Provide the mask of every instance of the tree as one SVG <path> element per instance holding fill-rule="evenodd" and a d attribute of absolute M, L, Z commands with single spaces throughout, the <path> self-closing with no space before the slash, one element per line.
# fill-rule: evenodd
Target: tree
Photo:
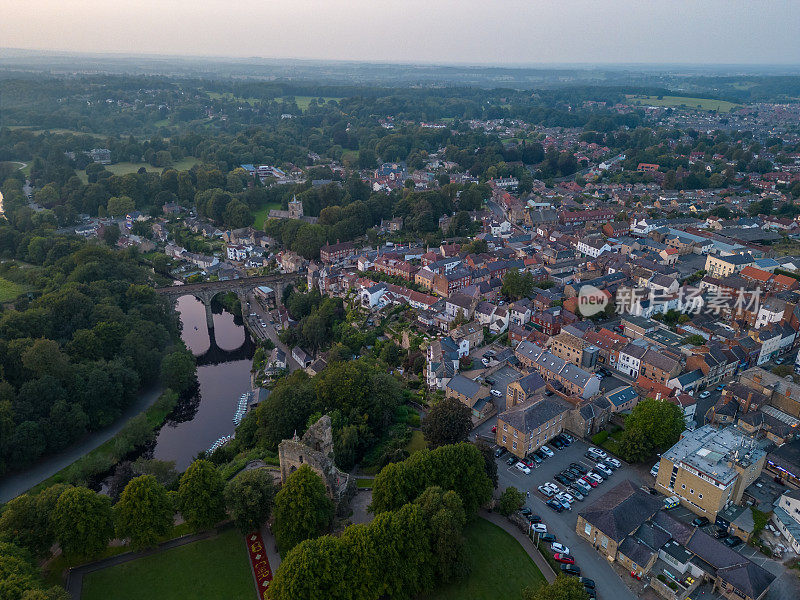
<path fill-rule="evenodd" d="M 30 555 L 23 549 L 13 544 L 0 542 L 0 596 L 5 600 L 20 600 L 26 592 L 39 586 L 39 577 Z"/>
<path fill-rule="evenodd" d="M 103 229 L 103 241 L 109 246 L 114 247 L 119 239 L 121 234 L 119 227 L 114 223 L 106 225 Z"/>
<path fill-rule="evenodd" d="M 9 541 L 22 547 L 31 552 L 35 556 L 45 556 L 55 539 L 51 522 L 51 515 L 59 497 L 69 486 L 65 484 L 57 484 L 47 488 L 35 497 L 25 493 L 10 501 L 6 506 L 0 518 L 0 538 Z"/>
<path fill-rule="evenodd" d="M 104 550 L 112 536 L 114 529 L 112 509 L 110 499 L 83 487 L 74 487 L 64 491 L 56 503 L 51 520 L 56 538 L 65 554 L 82 557 L 91 557 Z"/>
<path fill-rule="evenodd" d="M 177 497 L 178 508 L 185 519 L 196 529 L 205 529 L 213 526 L 225 517 L 225 506 L 224 495 L 225 483 L 215 465 L 208 460 L 195 460 L 181 477 Z"/>
<path fill-rule="evenodd" d="M 196 361 L 194 355 L 186 349 L 181 349 L 166 355 L 163 359 L 161 365 L 161 377 L 164 384 L 179 394 L 186 391 L 196 384 Z"/>
<path fill-rule="evenodd" d="M 466 516 L 461 499 L 454 491 L 445 491 L 438 487 L 429 487 L 417 499 L 414 504 L 421 508 L 423 517 L 429 531 L 430 547 L 434 557 L 434 580 L 448 583 L 467 576 L 469 571 L 469 565 L 465 555 L 465 541 L 463 530 L 466 523 Z"/>
<path fill-rule="evenodd" d="M 535 589 L 527 588 L 524 590 L 522 596 L 523 600 L 588 600 L 589 597 L 582 583 L 578 578 L 559 575 L 553 583 L 548 585 L 543 585 Z"/>
<path fill-rule="evenodd" d="M 494 451 L 490 445 L 483 441 L 479 441 L 475 444 L 483 457 L 486 474 L 495 489 L 497 488 L 498 482 L 498 470 L 497 461 L 495 460 Z"/>
<path fill-rule="evenodd" d="M 685 421 L 683 413 L 679 406 L 664 400 L 657 400 L 648 398 L 636 405 L 625 423 L 625 430 L 620 445 L 620 452 L 625 459 L 631 462 L 639 462 L 651 458 L 656 451 L 673 446 L 680 439 L 680 435 L 685 427 Z"/>
<path fill-rule="evenodd" d="M 159 484 L 153 476 L 147 475 L 142 475 L 131 480 L 125 488 L 115 508 L 116 532 L 118 537 L 130 539 L 131 546 L 136 549 L 142 549 L 156 546 L 158 541 L 170 531 L 173 525 L 174 508 L 165 488 Z"/>
<path fill-rule="evenodd" d="M 501 289 L 501 293 L 507 297 L 517 299 L 528 296 L 532 291 L 534 287 L 533 275 L 529 272 L 522 273 L 512 269 L 503 277 L 503 283 Z"/>
<path fill-rule="evenodd" d="M 503 516 L 508 516 L 521 509 L 524 504 L 525 496 L 518 489 L 513 486 L 510 486 L 504 490 L 499 499 L 499 511 Z"/>
<path fill-rule="evenodd" d="M 246 534 L 261 527 L 268 520 L 272 510 L 275 494 L 275 487 L 272 472 L 263 468 L 246 471 L 238 475 L 225 486 L 225 499 L 228 510 L 236 525 L 242 533 Z"/>
<path fill-rule="evenodd" d="M 304 540 L 317 537 L 329 529 L 334 513 L 334 505 L 328 496 L 321 478 L 307 465 L 302 465 L 299 469 L 290 475 L 275 498 L 275 524 L 274 531 L 277 543 L 282 553 L 287 553 L 295 546 Z"/>
<path fill-rule="evenodd" d="M 473 427 L 470 408 L 455 398 L 446 398 L 432 407 L 422 423 L 422 430 L 431 447 L 436 447 L 466 441 L 469 433 Z"/>
<path fill-rule="evenodd" d="M 109 215 L 116 217 L 124 216 L 135 210 L 135 202 L 130 196 L 115 196 L 108 199 L 107 210 Z"/>

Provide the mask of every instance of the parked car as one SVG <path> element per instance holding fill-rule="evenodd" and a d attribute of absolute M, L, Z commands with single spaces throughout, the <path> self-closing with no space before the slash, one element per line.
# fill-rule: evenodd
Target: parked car
<path fill-rule="evenodd" d="M 603 463 L 601 462 L 600 462 L 595 465 L 595 469 L 599 471 L 602 475 L 609 477 L 613 474 L 613 470 Z"/>
<path fill-rule="evenodd" d="M 580 568 L 573 564 L 562 564 L 561 569 L 562 573 L 572 576 L 580 576 Z"/>
<path fill-rule="evenodd" d="M 583 477 L 588 478 L 590 486 L 592 481 L 596 483 L 594 484 L 599 484 L 603 482 L 604 478 L 600 475 L 592 471 L 588 473 Z"/>
<path fill-rule="evenodd" d="M 781 365 L 785 362 L 785 358 L 781 357 L 777 358 L 774 361 L 776 365 Z"/>
<path fill-rule="evenodd" d="M 548 498 L 553 497 L 554 493 L 551 489 L 544 486 L 538 486 L 538 491 Z"/>
<path fill-rule="evenodd" d="M 569 492 L 575 499 L 579 501 L 583 501 L 585 497 L 583 492 L 576 485 L 575 487 L 573 483 L 569 488 Z"/>
<path fill-rule="evenodd" d="M 512 455 L 511 458 L 510 456 L 506 462 L 509 465 L 513 465 L 516 461 L 517 463 L 517 459 L 516 457 Z"/>
<path fill-rule="evenodd" d="M 615 468 L 619 468 L 622 466 L 620 461 L 618 459 L 611 457 L 609 457 L 604 460 L 605 463 L 610 465 Z"/>
<path fill-rule="evenodd" d="M 561 503 L 556 500 L 550 499 L 552 500 L 548 500 L 547 505 L 548 506 L 557 512 L 561 512 L 565 509 L 564 508 Z"/>
<path fill-rule="evenodd" d="M 577 478 L 575 475 L 567 470 L 566 470 L 559 473 L 571 482 L 576 480 Z"/>
<path fill-rule="evenodd" d="M 572 435 L 565 433 L 560 434 L 569 442 L 571 443 L 575 441 L 575 439 Z"/>
<path fill-rule="evenodd" d="M 553 558 L 558 562 L 565 564 L 569 564 L 574 565 L 575 561 L 573 557 L 567 554 L 558 553 L 554 553 Z"/>
<path fill-rule="evenodd" d="M 584 587 L 590 589 L 595 589 L 595 584 L 594 580 L 585 577 L 581 577 L 580 580 Z"/>
<path fill-rule="evenodd" d="M 591 599 L 589 600 L 595 600 L 596 598 L 596 590 L 592 588 L 584 588 L 584 590 L 589 598 Z"/>
<path fill-rule="evenodd" d="M 575 502 L 575 497 L 571 494 L 567 492 L 563 492 L 555 497 L 563 503 L 566 502 L 571 504 Z"/>
<path fill-rule="evenodd" d="M 592 488 L 586 483 L 581 479 L 577 479 L 571 486 L 572 488 L 579 490 L 582 494 L 586 495 L 590 492 Z"/>
<path fill-rule="evenodd" d="M 650 475 L 654 477 L 657 477 L 660 463 L 656 463 L 651 469 L 650 471 Z"/>
<path fill-rule="evenodd" d="M 551 550 L 554 552 L 565 554 L 570 554 L 570 549 L 562 544 L 558 543 L 553 543 L 551 546 Z"/>
<path fill-rule="evenodd" d="M 486 383 L 490 385 L 494 385 L 496 382 L 496 380 L 494 378 L 490 377 L 486 377 L 485 380 Z"/>
<path fill-rule="evenodd" d="M 538 450 L 540 450 L 546 455 L 549 457 L 553 457 L 554 455 L 553 451 L 549 448 L 547 446 L 543 446 Z"/>
<path fill-rule="evenodd" d="M 540 458 L 535 454 L 531 454 L 528 458 L 532 460 L 537 464 L 541 464 L 543 462 L 541 458 Z"/>
<path fill-rule="evenodd" d="M 519 470 L 526 474 L 530 474 L 531 470 L 529 467 L 522 462 L 517 462 L 515 466 Z"/>
<path fill-rule="evenodd" d="M 557 538 L 554 534 L 550 533 L 545 533 L 541 535 L 540 536 L 540 540 L 544 542 L 550 543 L 555 542 Z"/>
<path fill-rule="evenodd" d="M 530 523 L 535 524 L 541 523 L 542 520 L 540 516 L 535 514 L 530 514 L 526 516 L 526 518 Z"/>
<path fill-rule="evenodd" d="M 542 485 L 555 493 L 559 493 L 559 489 L 558 485 L 552 482 L 546 482 Z"/>
<path fill-rule="evenodd" d="M 541 523 L 536 523 L 538 524 L 532 524 L 532 528 L 531 526 L 532 531 L 539 533 L 546 533 L 547 529 L 546 525 Z"/>
<path fill-rule="evenodd" d="M 538 449 L 534 451 L 533 454 L 538 457 L 542 460 L 544 460 L 548 457 L 547 456 L 545 453 L 541 452 L 542 451 Z"/>
<path fill-rule="evenodd" d="M 704 391 L 699 394 L 699 398 L 704 399 L 708 398 L 711 394 L 709 391 Z"/>
<path fill-rule="evenodd" d="M 560 483 L 561 483 L 566 486 L 571 482 L 567 478 L 560 474 L 555 474 L 554 479 Z"/>
<path fill-rule="evenodd" d="M 596 487 L 600 483 L 588 475 L 590 474 L 583 475 L 585 476 L 578 481 L 581 481 L 592 488 Z"/>
<path fill-rule="evenodd" d="M 725 387 L 725 386 L 721 384 L 722 385 L 717 386 L 716 390 L 719 391 L 723 391 Z"/>
<path fill-rule="evenodd" d="M 569 466 L 579 472 L 583 474 L 585 474 L 588 470 L 585 466 L 579 463 L 572 462 Z"/>
<path fill-rule="evenodd" d="M 723 543 L 727 546 L 732 548 L 741 544 L 742 542 L 741 538 L 737 536 L 729 536 L 723 540 Z"/>
<path fill-rule="evenodd" d="M 587 452 L 598 456 L 602 459 L 604 459 L 608 457 L 607 453 L 604 451 L 598 448 L 592 447 L 590 447 Z"/>
<path fill-rule="evenodd" d="M 722 539 L 728 537 L 728 531 L 725 529 L 721 528 L 717 528 L 714 532 L 713 536 L 717 539 Z"/>
<path fill-rule="evenodd" d="M 565 447 L 565 444 L 560 440 L 556 438 L 554 438 L 550 440 L 551 445 L 552 445 L 557 449 L 561 449 Z"/>
<path fill-rule="evenodd" d="M 502 457 L 506 452 L 506 449 L 502 447 L 498 447 L 495 451 L 495 457 L 498 458 Z"/>
<path fill-rule="evenodd" d="M 492 389 L 490 393 L 494 396 L 497 397 L 502 397 L 503 395 L 501 391 L 500 390 Z"/>
<path fill-rule="evenodd" d="M 703 515 L 692 520 L 692 525 L 698 527 L 702 527 L 708 524 L 709 523 L 709 519 Z"/>

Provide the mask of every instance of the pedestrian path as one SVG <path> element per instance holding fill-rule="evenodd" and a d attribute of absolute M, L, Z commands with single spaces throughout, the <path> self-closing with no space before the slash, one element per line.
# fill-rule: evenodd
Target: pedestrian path
<path fill-rule="evenodd" d="M 483 518 L 500 527 L 515 538 L 522 546 L 537 566 L 549 584 L 556 580 L 556 574 L 541 554 L 531 539 L 517 527 L 505 517 L 497 513 L 481 510 L 479 514 Z"/>

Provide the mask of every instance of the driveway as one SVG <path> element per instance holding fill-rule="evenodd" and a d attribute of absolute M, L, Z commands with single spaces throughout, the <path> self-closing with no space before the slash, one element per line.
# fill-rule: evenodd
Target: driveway
<path fill-rule="evenodd" d="M 576 533 L 577 513 L 623 479 L 629 479 L 639 487 L 643 483 L 637 471 L 624 463 L 608 480 L 592 490 L 584 501 L 575 503 L 571 511 L 567 512 L 557 513 L 545 505 L 545 501 L 537 491 L 537 487 L 548 480 L 555 483 L 553 476 L 567 467 L 570 462 L 579 462 L 588 466 L 593 464 L 590 460 L 583 456 L 589 445 L 577 439 L 572 445 L 560 451 L 550 446 L 556 456 L 547 459 L 527 476 L 513 467 L 506 464 L 507 454 L 498 460 L 498 472 L 499 486 L 501 490 L 512 485 L 518 489 L 531 492 L 525 504 L 532 509 L 534 513 L 540 515 L 549 532 L 556 535 L 559 542 L 568 546 L 584 576 L 596 581 L 599 598 L 611 600 L 633 600 L 637 597 L 627 586 L 608 562 L 596 552 L 593 547 Z"/>

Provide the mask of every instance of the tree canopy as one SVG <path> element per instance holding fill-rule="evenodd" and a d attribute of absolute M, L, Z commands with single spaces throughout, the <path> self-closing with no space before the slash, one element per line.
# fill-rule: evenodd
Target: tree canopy
<path fill-rule="evenodd" d="M 284 555 L 302 541 L 316 537 L 328 531 L 334 515 L 334 506 L 327 493 L 321 478 L 307 465 L 303 465 L 291 474 L 275 497 L 275 524 L 273 531 L 279 548 Z"/>

